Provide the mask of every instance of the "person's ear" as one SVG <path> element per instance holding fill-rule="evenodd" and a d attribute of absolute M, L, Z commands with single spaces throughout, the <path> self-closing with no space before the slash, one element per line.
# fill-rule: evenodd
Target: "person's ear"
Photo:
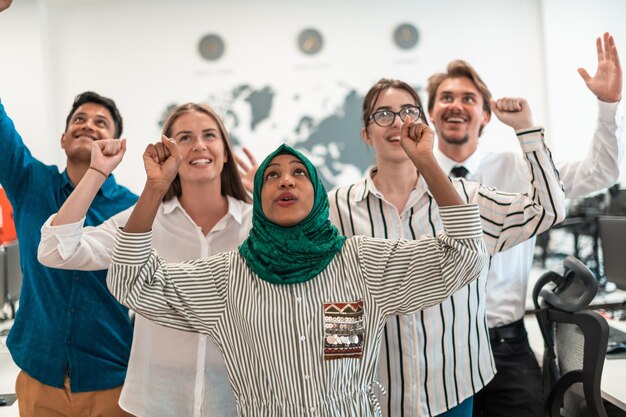
<path fill-rule="evenodd" d="M 361 135 L 362 139 L 366 145 L 371 145 L 372 143 L 371 139 L 369 137 L 366 126 L 365 128 L 364 126 L 361 131 Z"/>
<path fill-rule="evenodd" d="M 63 133 L 62 132 L 60 141 L 61 145 L 61 148 L 64 149 L 65 149 L 65 133 Z"/>
<path fill-rule="evenodd" d="M 486 126 L 489 122 L 491 118 L 491 113 L 486 111 L 483 111 L 483 118 L 481 122 L 481 126 L 483 127 Z"/>

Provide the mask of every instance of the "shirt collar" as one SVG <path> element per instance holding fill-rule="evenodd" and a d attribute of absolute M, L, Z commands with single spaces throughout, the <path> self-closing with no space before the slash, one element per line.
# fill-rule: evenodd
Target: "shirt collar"
<path fill-rule="evenodd" d="M 67 169 L 65 169 L 62 173 L 62 186 L 65 187 L 74 188 L 74 186 L 71 182 L 67 173 Z"/>
<path fill-rule="evenodd" d="M 367 170 L 365 176 L 354 186 L 356 187 L 355 192 L 356 197 L 355 202 L 361 202 L 366 198 L 369 193 L 371 193 L 377 196 L 381 194 L 377 189 L 372 179 L 372 175 L 377 169 L 374 165 Z"/>
<path fill-rule="evenodd" d="M 355 184 L 355 202 L 362 202 L 370 193 L 380 199 L 383 199 L 383 195 L 377 188 L 372 178 L 378 167 L 374 166 L 368 169 L 365 176 Z M 426 193 L 430 194 L 426 183 L 422 176 L 420 175 L 413 193 L 418 198 Z"/>
<path fill-rule="evenodd" d="M 243 208 L 245 203 L 231 196 L 227 195 L 228 206 L 228 210 L 227 215 L 230 215 L 237 223 L 242 224 L 243 218 Z M 163 209 L 163 214 L 169 214 L 178 209 L 182 210 L 184 213 L 184 210 L 177 196 L 171 199 L 162 203 Z"/>
<path fill-rule="evenodd" d="M 483 152 L 481 147 L 478 146 L 475 152 L 470 155 L 465 161 L 458 162 L 451 159 L 440 151 L 440 149 L 436 148 L 434 150 L 434 154 L 440 166 L 445 173 L 449 175 L 452 169 L 456 166 L 464 166 L 468 171 L 467 177 L 470 178 L 479 170 L 479 166 L 481 161 Z"/>

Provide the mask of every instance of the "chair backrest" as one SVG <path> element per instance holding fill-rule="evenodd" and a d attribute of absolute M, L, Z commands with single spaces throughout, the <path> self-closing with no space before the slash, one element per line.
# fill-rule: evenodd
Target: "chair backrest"
<path fill-rule="evenodd" d="M 533 300 L 536 310 L 540 308 L 539 297 L 543 299 L 544 306 L 550 307 L 558 310 L 570 312 L 576 312 L 588 306 L 597 293 L 598 287 L 598 283 L 592 272 L 579 260 L 572 256 L 567 256 L 564 261 L 564 272 L 562 275 L 552 271 L 547 272 L 540 277 L 533 289 Z M 551 286 L 546 285 L 550 283 L 555 285 Z"/>
<path fill-rule="evenodd" d="M 605 319 L 593 311 L 584 311 L 573 313 L 564 312 L 548 308 L 545 325 L 552 328 L 552 334 L 553 346 L 546 342 L 546 350 L 551 349 L 554 353 L 554 359 L 550 359 L 550 354 L 544 353 L 544 362 L 545 370 L 550 373 L 550 380 L 555 381 L 552 386 L 546 402 L 549 416 L 566 416 L 573 417 L 580 416 L 607 417 L 601 398 L 601 378 L 608 340 L 608 325 Z"/>
<path fill-rule="evenodd" d="M 544 340 L 545 349 L 543 362 L 544 384 L 544 391 L 547 395 L 546 407 L 548 416 L 564 416 L 573 417 L 580 416 L 607 417 L 601 398 L 601 378 L 608 340 L 609 327 L 605 319 L 593 311 L 573 311 L 575 307 L 579 309 L 584 308 L 597 292 L 597 285 L 585 278 L 580 279 L 579 275 L 589 272 L 581 269 L 582 264 L 571 259 L 566 262 L 566 273 L 562 276 L 554 272 L 549 272 L 539 280 L 533 291 L 535 305 L 539 307 L 536 314 Z M 557 285 L 550 289 L 544 288 L 549 281 Z M 565 306 L 566 312 L 556 306 Z M 539 297 L 544 298 L 540 304 Z M 585 288 L 584 283 L 589 283 Z"/>

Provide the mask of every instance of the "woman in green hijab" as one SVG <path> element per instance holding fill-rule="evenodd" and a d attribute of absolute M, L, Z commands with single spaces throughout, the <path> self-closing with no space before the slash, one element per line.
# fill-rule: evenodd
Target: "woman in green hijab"
<path fill-rule="evenodd" d="M 432 156 L 433 131 L 407 119 L 402 128 L 401 144 L 427 182 L 440 208 L 445 231 L 434 237 L 424 237 L 414 241 L 392 241 L 362 237 L 343 238 L 328 220 L 328 200 L 315 168 L 305 156 L 286 145 L 281 146 L 262 162 L 255 177 L 253 227 L 248 238 L 236 251 L 180 264 L 166 264 L 151 247 L 151 227 L 157 207 L 181 160 L 174 143 L 166 138 L 159 144 L 149 146 L 144 155 L 148 181 L 124 230 L 119 232 L 108 278 L 109 289 L 118 300 L 140 314 L 162 325 L 209 335 L 220 348 L 228 371 L 240 416 L 375 416 L 380 412 L 373 390 L 382 328 L 388 316 L 414 312 L 439 302 L 478 275 L 486 258 L 477 206 L 464 205 Z"/>

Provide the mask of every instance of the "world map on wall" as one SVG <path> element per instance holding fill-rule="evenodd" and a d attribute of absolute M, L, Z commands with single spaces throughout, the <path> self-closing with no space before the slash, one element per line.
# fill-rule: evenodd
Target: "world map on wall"
<path fill-rule="evenodd" d="M 286 143 L 307 155 L 316 166 L 327 190 L 356 181 L 363 176 L 367 168 L 373 164 L 373 155 L 361 139 L 361 109 L 363 96 L 353 89 L 346 87 L 312 93 L 280 92 L 270 86 L 255 88 L 245 83 L 221 92 L 212 92 L 205 101 L 213 106 L 222 117 L 230 135 L 235 148 L 243 146 L 251 148 L 259 161 L 281 143 Z M 163 114 L 162 123 L 166 116 L 178 103 L 168 105 Z"/>

